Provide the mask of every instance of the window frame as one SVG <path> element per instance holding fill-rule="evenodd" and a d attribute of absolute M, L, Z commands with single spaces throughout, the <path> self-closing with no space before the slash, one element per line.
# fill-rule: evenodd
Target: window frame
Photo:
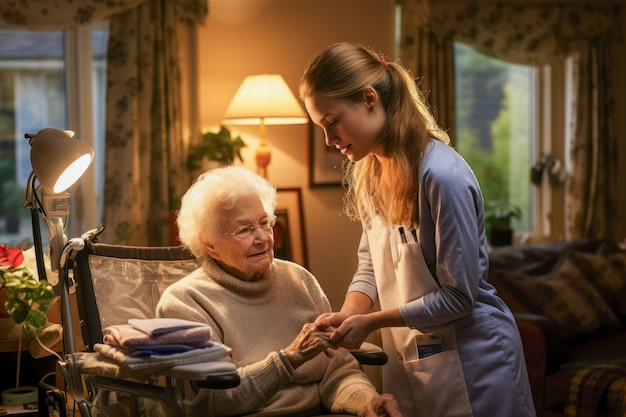
<path fill-rule="evenodd" d="M 93 80 L 91 31 L 99 25 L 98 23 L 65 30 L 65 44 L 66 88 L 68 125 L 81 134 L 80 138 L 96 150 L 95 139 L 96 135 L 93 108 Z M 72 236 L 98 226 L 101 218 L 97 196 L 96 171 L 96 161 L 94 160 L 77 185 L 73 186 L 69 191 L 71 196 L 71 205 L 74 209 L 69 216 L 67 228 Z"/>
<path fill-rule="evenodd" d="M 572 134 L 572 106 L 567 105 L 573 101 L 573 61 L 571 57 L 564 61 L 555 61 L 550 64 L 537 68 L 536 100 L 537 134 L 537 142 L 535 148 L 535 161 L 539 161 L 542 155 L 549 155 L 560 160 L 564 165 L 566 172 L 570 171 L 569 145 Z M 534 186 L 533 191 L 535 200 L 534 209 L 534 229 L 531 233 L 531 241 L 557 241 L 564 240 L 566 235 L 567 214 L 567 183 L 559 184 L 552 184 L 545 171 L 541 186 Z"/>
<path fill-rule="evenodd" d="M 531 145 L 531 156 L 530 167 L 534 166 L 545 154 L 560 161 L 563 165 L 566 172 L 570 172 L 571 162 L 569 156 L 573 122 L 573 108 L 570 104 L 574 98 L 574 56 L 563 60 L 555 60 L 547 65 L 534 67 L 534 110 L 532 115 L 534 119 L 534 141 Z M 514 243 L 529 244 L 560 240 L 564 240 L 567 233 L 567 182 L 558 184 L 552 181 L 544 170 L 541 185 L 531 185 L 530 196 L 529 230 L 515 230 L 514 235 Z M 517 175 L 530 175 L 529 171 Z"/>

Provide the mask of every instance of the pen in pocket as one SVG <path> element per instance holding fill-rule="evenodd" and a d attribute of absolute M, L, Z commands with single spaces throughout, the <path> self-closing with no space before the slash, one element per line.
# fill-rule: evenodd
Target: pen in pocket
<path fill-rule="evenodd" d="M 407 243 L 407 239 L 405 233 L 404 227 L 402 226 L 399 227 L 399 232 L 402 244 L 403 243 Z"/>
<path fill-rule="evenodd" d="M 417 232 L 415 228 L 412 228 L 410 231 L 412 235 L 414 240 L 416 243 L 419 242 L 417 235 Z"/>

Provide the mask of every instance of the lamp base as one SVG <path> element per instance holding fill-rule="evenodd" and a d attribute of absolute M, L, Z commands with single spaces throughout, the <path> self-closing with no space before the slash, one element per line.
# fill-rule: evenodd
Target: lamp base
<path fill-rule="evenodd" d="M 267 179 L 267 166 L 269 165 L 271 158 L 271 148 L 268 142 L 263 139 L 256 150 L 257 175 L 264 177 L 263 178 Z"/>
<path fill-rule="evenodd" d="M 2 404 L 6 406 L 12 406 L 21 405 L 29 403 L 36 403 L 38 400 L 38 392 L 36 387 L 27 386 L 25 387 L 21 387 L 13 388 L 2 391 Z"/>

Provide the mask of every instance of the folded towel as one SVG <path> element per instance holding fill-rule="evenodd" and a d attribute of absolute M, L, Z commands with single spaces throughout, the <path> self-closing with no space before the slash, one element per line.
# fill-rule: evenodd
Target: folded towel
<path fill-rule="evenodd" d="M 172 318 L 153 318 L 151 319 L 129 319 L 128 324 L 132 327 L 150 335 L 156 336 L 175 331 L 199 327 L 210 327 L 205 323 L 201 323 L 182 319 Z"/>
<path fill-rule="evenodd" d="M 130 349 L 126 349 L 125 351 L 127 355 L 136 357 L 150 355 L 170 355 L 185 352 L 192 350 L 205 348 L 213 346 L 213 342 L 199 342 L 201 343 L 187 344 L 159 345 L 143 346 L 137 346 Z"/>
<path fill-rule="evenodd" d="M 211 328 L 208 326 L 197 327 L 174 331 L 156 336 L 152 336 L 126 324 L 124 325 L 114 325 L 106 327 L 103 331 L 103 342 L 120 348 L 130 350 L 138 346 L 170 345 L 179 344 L 209 343 L 211 336 Z"/>
<path fill-rule="evenodd" d="M 102 344 L 94 344 L 94 350 L 102 355 L 119 363 L 133 371 L 141 370 L 153 372 L 167 368 L 176 365 L 198 363 L 218 360 L 224 357 L 230 353 L 231 349 L 219 343 L 214 343 L 211 347 L 199 349 L 195 349 L 187 352 L 164 356 L 151 356 L 133 357 L 128 355 L 122 350 L 113 346 Z"/>

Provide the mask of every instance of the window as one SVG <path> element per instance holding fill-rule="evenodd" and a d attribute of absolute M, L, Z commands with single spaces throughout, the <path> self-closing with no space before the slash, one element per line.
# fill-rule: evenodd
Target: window
<path fill-rule="evenodd" d="M 471 47 L 457 42 L 454 50 L 455 56 L 457 148 L 475 172 L 483 192 L 486 210 L 493 206 L 517 206 L 521 208 L 522 217 L 513 221 L 512 225 L 518 240 L 539 239 L 549 236 L 557 237 L 563 235 L 564 221 L 563 186 L 546 184 L 546 178 L 538 185 L 534 185 L 530 179 L 531 168 L 547 154 L 563 160 L 566 153 L 564 148 L 566 119 L 564 94 L 569 90 L 564 82 L 567 66 L 554 66 L 542 68 L 513 64 L 491 58 L 478 52 Z"/>
<path fill-rule="evenodd" d="M 66 234 L 75 236 L 88 228 L 95 227 L 100 216 L 96 196 L 102 196 L 101 174 L 103 170 L 103 151 L 106 67 L 106 47 L 109 34 L 105 23 L 64 31 L 34 31 L 0 28 L 0 37 L 4 40 L 0 45 L 0 191 L 2 198 L 0 204 L 0 243 L 28 246 L 32 241 L 30 213 L 24 206 L 25 187 L 31 170 L 28 141 L 24 137 L 24 133 L 36 133 L 44 127 L 75 130 L 79 138 L 89 143 L 96 152 L 96 159 L 79 196 L 72 195 L 73 200 L 80 197 L 85 204 L 85 213 L 92 213 L 90 218 L 71 217 Z"/>

